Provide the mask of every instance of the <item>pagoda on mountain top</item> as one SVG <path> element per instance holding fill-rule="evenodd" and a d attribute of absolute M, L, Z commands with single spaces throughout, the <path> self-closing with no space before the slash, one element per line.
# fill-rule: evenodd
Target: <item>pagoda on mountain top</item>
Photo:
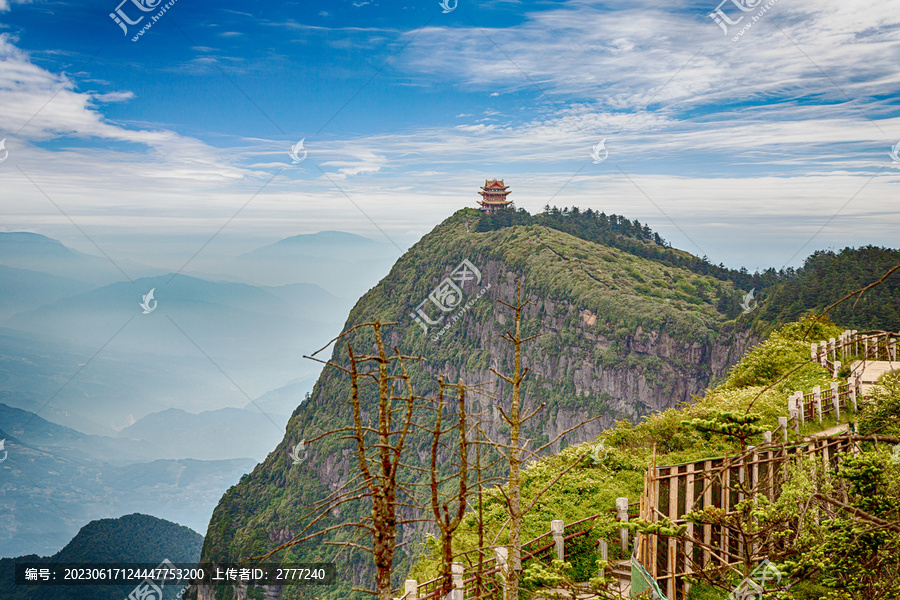
<path fill-rule="evenodd" d="M 477 201 L 483 212 L 493 213 L 509 205 L 512 201 L 507 199 L 507 195 L 511 193 L 502 180 L 486 180 L 484 185 L 479 193 L 482 197 L 482 200 Z"/>

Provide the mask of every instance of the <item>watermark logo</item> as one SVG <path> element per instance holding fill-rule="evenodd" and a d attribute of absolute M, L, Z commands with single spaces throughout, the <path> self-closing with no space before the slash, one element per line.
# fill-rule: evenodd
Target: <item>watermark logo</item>
<path fill-rule="evenodd" d="M 900 443 L 896 444 L 898 445 L 893 446 L 892 450 L 891 459 L 892 464 L 900 464 Z M 2 449 L 2 442 L 0 442 L 0 449 Z"/>
<path fill-rule="evenodd" d="M 6 451 L 4 447 L 6 439 L 2 439 L 4 440 L 0 440 L 0 451 L 3 451 L 3 456 L 4 457 L 0 458 L 0 463 L 4 462 L 8 457 L 8 451 Z"/>
<path fill-rule="evenodd" d="M 601 440 L 593 446 L 590 454 L 590 458 L 592 462 L 592 464 L 597 465 L 601 464 L 608 456 L 608 449 L 605 448 L 605 440 Z"/>
<path fill-rule="evenodd" d="M 155 15 L 149 15 L 149 20 L 144 25 L 130 40 L 135 42 L 148 30 L 174 5 L 177 0 L 170 0 L 164 5 L 160 6 L 163 0 L 122 0 L 113 12 L 109 14 L 110 18 L 122 29 L 125 36 L 129 35 L 129 26 L 139 25 L 148 15 L 144 15 L 139 13 L 147 13 L 158 10 Z M 128 3 L 132 4 L 132 15 L 140 15 L 136 19 L 132 19 L 122 7 Z M 133 8 L 141 12 L 135 13 Z"/>
<path fill-rule="evenodd" d="M 740 13 L 747 13 L 759 7 L 763 0 L 723 0 L 713 12 L 707 14 L 723 31 L 725 36 L 731 34 L 733 28 L 744 23 L 738 31 L 732 36 L 731 40 L 736 41 L 760 19 L 779 0 L 769 0 L 753 15 L 745 15 Z M 727 15 L 723 8 L 728 2 L 734 6 L 729 8 L 732 16 Z M 738 9 L 739 13 L 734 12 L 733 8 Z M 746 23 L 744 17 L 748 17 Z"/>
<path fill-rule="evenodd" d="M 294 446 L 288 453 L 293 462 L 291 463 L 294 465 L 298 465 L 305 461 L 308 457 L 308 451 L 305 446 L 305 439 Z M 302 458 L 300 457 L 302 452 Z"/>
<path fill-rule="evenodd" d="M 466 258 L 422 301 L 410 315 L 427 335 L 430 326 L 436 326 L 443 322 L 448 313 L 452 312 L 461 306 L 464 295 L 463 288 L 469 281 L 474 281 L 474 285 L 480 284 L 482 279 L 482 273 Z M 474 303 L 479 298 L 490 288 L 490 283 L 473 297 L 446 322 L 440 332 L 433 337 L 432 341 L 437 341 L 457 320 L 463 316 Z M 442 311 L 436 314 L 433 320 L 424 307 L 428 301 Z"/>
<path fill-rule="evenodd" d="M 165 559 L 153 570 L 153 574 L 160 574 L 160 577 L 148 577 L 131 591 L 125 600 L 162 600 L 167 575 L 175 573 L 175 566 L 169 559 Z"/>
<path fill-rule="evenodd" d="M 604 138 L 592 148 L 591 156 L 594 164 L 599 164 L 603 162 L 607 159 L 609 154 L 607 149 L 605 148 L 605 144 L 606 138 Z M 603 156 L 601 158 L 600 153 L 603 152 Z"/>
<path fill-rule="evenodd" d="M 147 294 L 142 296 L 142 301 L 139 305 L 143 310 L 143 314 L 149 314 L 155 310 L 157 306 L 158 302 L 154 298 L 154 294 L 155 288 L 152 288 Z M 152 306 L 150 306 L 150 302 L 152 302 Z"/>
<path fill-rule="evenodd" d="M 782 575 L 781 571 L 766 559 L 746 578 L 732 590 L 726 600 L 761 600 L 763 592 L 766 590 L 767 586 L 772 589 L 780 584 Z"/>
<path fill-rule="evenodd" d="M 758 302 L 754 298 L 755 287 L 743 297 L 743 301 L 739 304 L 743 310 L 743 314 L 747 314 L 751 312 L 757 308 Z"/>
<path fill-rule="evenodd" d="M 0 151 L 2 151 L 2 155 L 0 155 L 0 163 L 2 163 L 8 158 L 9 152 L 5 149 L 6 138 L 3 138 L 0 142 Z"/>
<path fill-rule="evenodd" d="M 444 14 L 451 12 L 457 8 L 458 4 L 458 0 L 453 0 L 453 4 L 451 6 L 448 0 L 442 0 L 439 4 L 443 9 Z"/>
<path fill-rule="evenodd" d="M 289 155 L 292 159 L 292 164 L 298 164 L 306 159 L 307 155 L 307 151 L 304 147 L 305 137 L 292 147 Z M 299 155 L 302 151 L 302 156 Z"/>
<path fill-rule="evenodd" d="M 890 155 L 893 161 L 900 163 L 900 140 L 898 143 L 893 146 Z M 0 148 L 2 148 L 2 141 L 0 141 Z M 5 160 L 5 156 L 4 159 L 0 159 L 0 161 Z"/>

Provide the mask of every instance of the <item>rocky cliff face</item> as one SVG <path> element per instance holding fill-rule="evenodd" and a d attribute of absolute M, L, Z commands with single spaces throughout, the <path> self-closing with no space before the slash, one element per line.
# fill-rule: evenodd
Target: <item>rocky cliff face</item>
<path fill-rule="evenodd" d="M 406 353 L 428 359 L 414 374 L 419 386 L 443 374 L 447 380 L 482 385 L 480 393 L 470 393 L 471 411 L 485 411 L 490 433 L 498 436 L 502 424 L 497 397 L 506 402 L 505 391 L 490 370 L 511 371 L 512 349 L 498 336 L 512 325 L 512 313 L 496 301 L 514 302 L 518 278 L 530 302 L 522 322 L 525 335 L 542 334 L 525 346 L 523 362 L 530 370 L 523 390 L 526 408 L 546 404 L 525 434 L 536 448 L 581 421 L 600 415 L 599 419 L 565 437 L 564 445 L 588 440 L 618 419 L 638 420 L 642 415 L 689 401 L 725 373 L 756 340 L 742 324 L 721 310 L 735 295 L 732 285 L 538 226 L 515 227 L 484 233 L 469 233 L 464 220 L 478 217 L 462 210 L 435 229 L 401 258 L 388 276 L 359 301 L 347 320 L 348 327 L 378 319 L 399 323 L 387 329 L 386 342 Z M 286 455 L 295 443 L 347 423 L 347 382 L 336 369 L 325 369 L 309 400 L 296 409 L 283 441 L 267 459 L 224 496 L 213 516 L 204 544 L 203 561 L 236 561 L 270 550 L 295 534 L 304 505 L 341 487 L 351 475 L 355 457 L 344 442 L 333 440 L 312 445 L 308 461 L 298 469 Z M 344 584 L 324 594 L 331 598 L 350 598 L 349 583 L 365 584 L 370 576 L 365 562 L 353 557 L 346 564 Z M 317 542 L 296 548 L 292 560 L 329 560 L 334 551 Z M 236 597 L 232 591 L 204 589 L 200 598 L 222 600 Z M 426 461 L 425 446 L 414 441 L 410 460 Z M 356 509 L 345 507 L 331 515 L 335 522 L 352 517 Z M 404 539 L 413 539 L 425 530 L 420 526 L 403 531 Z M 339 361 L 346 355 L 346 346 L 336 348 L 332 360 Z M 287 590 L 282 598 L 306 597 L 298 590 Z"/>

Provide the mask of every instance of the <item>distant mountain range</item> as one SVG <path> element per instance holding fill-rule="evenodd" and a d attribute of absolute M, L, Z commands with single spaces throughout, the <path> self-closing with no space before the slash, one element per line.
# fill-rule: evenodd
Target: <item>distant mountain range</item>
<path fill-rule="evenodd" d="M 335 336 L 352 302 L 311 283 L 291 283 L 272 287 L 222 281 L 210 281 L 186 275 L 145 277 L 95 286 L 90 283 L 100 263 L 93 257 L 72 251 L 56 241 L 36 234 L 0 232 L 0 355 L 11 359 L 0 363 L 0 401 L 28 410 L 40 411 L 43 416 L 82 431 L 109 435 L 154 412 L 176 407 L 193 413 L 245 405 L 261 395 L 298 379 L 312 383 L 321 366 L 301 358 Z M 381 245 L 361 237 L 331 231 L 315 244 L 316 236 L 298 236 L 289 240 L 314 255 L 339 254 L 334 245 L 343 243 L 372 249 Z M 142 298 L 153 289 L 152 312 L 143 315 Z M 296 404 L 269 416 L 276 421 L 292 412 Z M 41 273 L 23 267 L 44 269 Z"/>
<path fill-rule="evenodd" d="M 6 459 L 0 465 L 0 520 L 4 525 L 0 530 L 0 557 L 28 553 L 53 553 L 75 534 L 79 527 L 90 520 L 137 511 L 184 523 L 197 530 L 204 529 L 214 505 L 224 492 L 258 462 L 249 458 L 207 461 L 186 459 L 148 461 L 140 456 L 148 450 L 144 441 L 121 440 L 90 436 L 48 422 L 38 417 L 0 404 L 0 440 L 4 440 Z"/>
<path fill-rule="evenodd" d="M 347 297 L 355 298 L 364 293 L 378 282 L 402 253 L 397 247 L 345 232 L 327 231 L 318 233 L 293 236 L 237 257 L 229 266 L 228 272 L 265 285 L 281 285 L 293 281 L 302 281 L 315 283 L 326 289 Z"/>
<path fill-rule="evenodd" d="M 50 563 L 147 563 L 157 565 L 166 559 L 173 563 L 194 563 L 198 561 L 203 538 L 200 534 L 182 525 L 144 514 L 135 513 L 116 518 L 101 519 L 89 522 L 62 549 L 51 556 L 43 557 L 32 555 L 0 559 L 0 597 L 4 600 L 120 600 L 128 595 L 135 586 L 65 586 L 27 587 L 14 585 L 15 562 Z M 180 587 L 164 586 L 165 600 L 174 600 Z"/>
<path fill-rule="evenodd" d="M 0 232 L 0 263 L 5 266 L 49 274 L 65 279 L 72 279 L 95 286 L 101 286 L 127 278 L 108 258 L 90 255 L 68 248 L 57 240 L 39 234 L 27 232 Z M 143 265 L 138 265 L 125 261 L 116 261 L 125 272 L 142 272 L 145 276 L 161 274 L 164 270 Z"/>
<path fill-rule="evenodd" d="M 0 555 L 55 552 L 86 521 L 141 510 L 204 530 L 212 508 L 224 491 L 270 452 L 282 437 L 289 417 L 309 392 L 322 366 L 303 358 L 337 334 L 353 301 L 302 278 L 298 261 L 315 261 L 315 269 L 337 290 L 358 288 L 381 277 L 375 262 L 391 253 L 385 246 L 356 235 L 333 232 L 293 237 L 250 254 L 242 273 L 219 277 L 167 273 L 157 268 L 119 262 L 128 278 L 107 259 L 72 250 L 58 241 L 36 233 L 0 233 L 0 435 L 9 458 L 0 464 Z M 351 260 L 355 252 L 365 257 L 365 270 Z M 153 297 L 145 309 L 140 304 L 152 289 Z"/>

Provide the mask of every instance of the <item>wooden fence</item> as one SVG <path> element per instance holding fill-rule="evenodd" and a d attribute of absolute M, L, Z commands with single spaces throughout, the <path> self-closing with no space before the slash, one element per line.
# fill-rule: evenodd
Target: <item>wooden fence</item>
<path fill-rule="evenodd" d="M 454 563 L 454 590 L 445 600 L 494 600 L 502 597 L 507 561 L 507 549 L 503 547 L 493 548 L 493 557 L 479 559 L 476 553 L 469 552 L 462 557 L 468 564 Z M 600 515 L 594 515 L 566 525 L 562 520 L 551 521 L 551 530 L 523 544 L 522 549 L 522 564 L 525 568 L 528 562 L 536 560 L 549 565 L 554 558 L 564 559 L 566 543 L 589 534 Z M 437 578 L 420 584 L 414 580 L 406 580 L 402 600 L 439 600 L 441 596 L 441 579 Z M 619 498 L 617 508 L 607 511 L 618 521 L 626 521 L 639 515 L 640 502 L 628 503 L 627 499 Z M 621 529 L 619 542 L 623 544 L 622 554 L 628 557 L 632 550 L 630 537 L 621 533 L 628 530 Z M 609 540 L 600 539 L 597 546 L 608 544 Z"/>
<path fill-rule="evenodd" d="M 838 337 L 816 343 L 811 343 L 811 358 L 833 373 L 834 378 L 840 370 L 841 364 L 851 358 L 856 358 L 864 361 L 896 361 L 898 356 L 898 348 L 897 339 L 900 334 L 886 331 L 872 331 L 860 332 L 856 330 L 846 330 Z"/>
<path fill-rule="evenodd" d="M 900 334 L 890 332 L 845 330 L 839 337 L 811 344 L 811 357 L 837 377 L 843 361 L 861 360 L 861 368 L 853 371 L 845 383 L 833 382 L 825 391 L 816 386 L 810 393 L 796 392 L 788 399 L 788 417 L 779 417 L 779 428 L 763 435 L 765 442 L 742 456 L 707 459 L 679 465 L 651 466 L 645 476 L 645 487 L 640 502 L 621 504 L 611 511 L 620 522 L 638 516 L 650 522 L 666 517 L 676 525 L 687 524 L 689 541 L 652 535 L 639 537 L 633 549 L 625 529 L 619 531 L 624 556 L 634 553 L 639 569 L 652 577 L 670 600 L 683 600 L 688 590 L 683 577 L 715 563 L 738 564 L 745 549 L 733 532 L 723 526 L 690 524 L 680 518 L 688 512 L 713 506 L 730 512 L 745 496 L 760 493 L 773 500 L 781 490 L 783 466 L 796 456 L 817 455 L 827 464 L 836 465 L 837 455 L 854 447 L 850 434 L 787 443 L 787 430 L 792 424 L 799 430 L 800 424 L 834 413 L 838 420 L 842 411 L 856 411 L 862 371 L 866 361 L 879 360 L 896 361 L 898 356 L 897 339 Z M 507 561 L 506 547 L 493 548 L 493 556 L 479 559 L 474 553 L 463 554 L 464 563 L 453 564 L 453 590 L 444 600 L 493 600 L 501 597 Z M 564 558 L 566 542 L 588 534 L 599 515 L 566 525 L 559 521 L 551 521 L 551 530 L 522 545 L 522 564 L 535 560 L 548 564 L 556 557 Z M 434 579 L 420 584 L 413 580 L 406 580 L 402 600 L 440 600 L 441 579 Z M 597 543 L 605 548 L 609 540 L 602 539 Z"/>
<path fill-rule="evenodd" d="M 853 449 L 852 433 L 788 443 L 787 430 L 792 424 L 798 431 L 801 424 L 833 414 L 838 422 L 842 412 L 857 411 L 863 370 L 867 361 L 895 361 L 898 356 L 897 339 L 900 334 L 890 332 L 845 330 L 839 337 L 811 344 L 811 358 L 838 377 L 843 361 L 856 360 L 858 365 L 844 383 L 833 381 L 825 391 L 818 386 L 808 393 L 797 391 L 788 398 L 788 417 L 779 417 L 779 429 L 764 434 L 765 442 L 741 457 L 702 460 L 681 465 L 651 466 L 645 477 L 645 489 L 641 501 L 640 517 L 654 523 L 661 518 L 669 518 L 676 525 L 688 525 L 687 537 L 696 541 L 684 541 L 673 537 L 639 536 L 637 560 L 656 582 L 670 600 L 685 599 L 688 589 L 682 578 L 708 566 L 740 563 L 745 550 L 739 539 L 727 527 L 710 525 L 697 526 L 682 519 L 684 513 L 713 506 L 732 514 L 736 505 L 748 495 L 761 494 L 773 500 L 780 491 L 782 470 L 786 462 L 799 455 L 821 455 L 826 464 L 835 464 L 837 454 Z M 777 435 L 780 431 L 785 435 L 781 442 Z"/>
<path fill-rule="evenodd" d="M 654 466 L 647 472 L 641 504 L 640 517 L 652 523 L 668 517 L 674 525 L 687 525 L 687 537 L 696 541 L 653 535 L 639 535 L 637 552 L 639 561 L 655 580 L 669 600 L 681 600 L 687 597 L 688 587 L 681 578 L 711 566 L 740 564 L 745 551 L 739 537 L 724 525 L 694 525 L 681 518 L 688 512 L 713 506 L 731 513 L 740 501 L 753 494 L 762 494 L 773 500 L 780 492 L 782 481 L 781 475 L 786 462 L 797 456 L 820 455 L 825 464 L 835 465 L 838 454 L 849 450 L 853 445 L 848 435 L 825 437 L 792 443 L 767 443 L 751 449 L 741 456 L 702 460 L 679 465 Z M 760 549 L 749 549 L 756 559 L 763 559 Z"/>

